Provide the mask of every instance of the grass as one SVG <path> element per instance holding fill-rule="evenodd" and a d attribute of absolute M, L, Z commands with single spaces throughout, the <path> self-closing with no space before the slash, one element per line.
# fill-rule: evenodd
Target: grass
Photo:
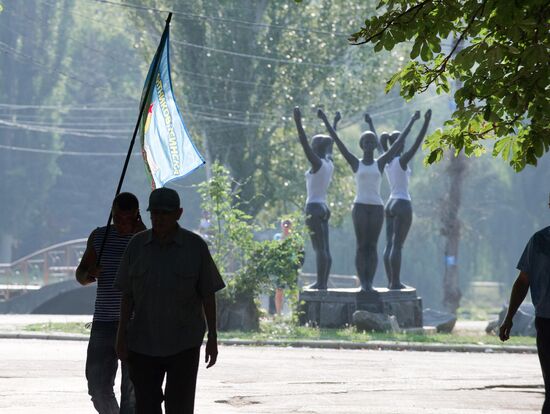
<path fill-rule="evenodd" d="M 356 342 L 383 341 L 450 344 L 508 345 L 535 345 L 535 338 L 529 337 L 513 337 L 503 344 L 498 337 L 485 334 L 481 335 L 469 334 L 463 335 L 440 333 L 429 334 L 403 333 L 358 332 L 353 326 L 340 329 L 327 329 L 292 325 L 289 320 L 279 319 L 272 320 L 263 319 L 260 324 L 260 332 L 246 332 L 238 331 L 218 333 L 219 338 L 224 339 L 271 340 L 330 340 Z"/>
<path fill-rule="evenodd" d="M 240 331 L 218 332 L 219 339 L 237 339 L 257 341 L 278 340 L 331 340 L 353 342 L 386 341 L 420 343 L 466 345 L 470 344 L 487 345 L 535 346 L 535 338 L 529 337 L 511 337 L 506 343 L 502 343 L 497 336 L 482 334 L 484 335 L 467 334 L 463 335 L 439 333 L 428 334 L 406 333 L 357 332 L 353 326 L 340 329 L 324 329 L 302 326 L 296 326 L 286 319 L 281 318 L 271 319 L 266 318 L 261 321 L 259 332 L 246 332 Z M 89 334 L 90 330 L 84 323 L 51 323 L 44 323 L 27 325 L 24 330 L 36 332 Z"/>
<path fill-rule="evenodd" d="M 90 334 L 90 329 L 87 323 L 77 322 L 68 322 L 64 323 L 54 322 L 48 322 L 46 323 L 39 323 L 27 325 L 24 328 L 25 331 L 37 332 L 58 333 L 83 334 Z"/>

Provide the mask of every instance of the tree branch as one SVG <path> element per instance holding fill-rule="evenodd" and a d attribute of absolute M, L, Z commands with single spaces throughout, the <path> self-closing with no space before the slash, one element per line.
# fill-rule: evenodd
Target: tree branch
<path fill-rule="evenodd" d="M 465 29 L 461 33 L 450 52 L 436 69 L 426 69 L 433 74 L 429 77 L 428 82 L 419 90 L 422 92 L 426 91 L 431 84 L 443 73 L 445 72 L 447 64 L 459 45 L 463 40 L 478 15 L 484 10 L 487 0 L 484 0 L 480 5 L 476 11 L 472 16 Z M 423 66 L 427 67 L 426 65 Z"/>
<path fill-rule="evenodd" d="M 418 9 L 415 15 L 416 16 L 420 10 L 428 3 L 432 3 L 432 0 L 426 0 L 424 1 L 401 13 L 400 13 L 395 17 L 385 24 L 383 28 L 378 32 L 368 37 L 363 41 L 359 42 L 354 41 L 351 45 L 361 45 L 369 42 L 375 38 L 380 36 L 390 27 L 398 20 L 405 16 L 414 10 Z M 348 40 L 352 43 L 351 37 Z"/>
<path fill-rule="evenodd" d="M 498 123 L 493 123 L 493 126 L 487 130 L 476 133 L 471 133 L 471 135 L 473 135 L 479 138 L 495 130 L 502 125 L 511 126 L 521 117 L 521 113 L 520 115 L 516 115 L 513 119 L 507 121 L 503 121 Z"/>

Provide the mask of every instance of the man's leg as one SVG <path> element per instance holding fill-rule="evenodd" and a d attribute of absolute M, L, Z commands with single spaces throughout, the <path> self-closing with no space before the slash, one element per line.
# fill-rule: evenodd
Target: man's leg
<path fill-rule="evenodd" d="M 166 358 L 167 362 L 167 373 L 165 393 L 165 414 L 193 414 L 194 410 L 195 393 L 200 351 L 200 347 L 196 347 L 182 352 L 176 355 Z"/>
<path fill-rule="evenodd" d="M 94 406 L 97 412 L 101 414 L 119 414 L 119 407 L 113 390 L 118 362 L 114 347 L 116 331 L 116 325 L 114 329 L 111 322 L 93 322 L 87 351 L 86 370 L 86 376 L 88 383 L 88 392 L 91 397 Z"/>
<path fill-rule="evenodd" d="M 135 397 L 136 402 L 135 409 L 135 414 L 162 414 L 162 408 L 161 406 L 163 398 L 162 389 L 162 383 L 164 379 L 165 369 L 162 363 L 162 358 L 144 355 L 129 351 L 128 360 L 129 375 L 134 387 Z"/>
<path fill-rule="evenodd" d="M 541 414 L 550 414 L 550 319 L 537 317 L 535 322 L 537 333 L 537 347 L 545 388 L 545 399 Z"/>
<path fill-rule="evenodd" d="M 123 362 L 121 365 L 121 393 L 120 410 L 120 414 L 135 414 L 135 398 L 134 387 L 129 375 L 128 363 Z"/>

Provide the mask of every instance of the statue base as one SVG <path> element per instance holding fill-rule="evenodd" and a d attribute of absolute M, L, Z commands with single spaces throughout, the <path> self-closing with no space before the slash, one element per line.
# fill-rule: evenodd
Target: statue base
<path fill-rule="evenodd" d="M 345 288 L 321 290 L 307 288 L 300 292 L 299 300 L 300 304 L 300 321 L 302 325 L 308 324 L 325 328 L 337 328 L 352 324 L 352 314 L 358 310 L 364 310 L 375 313 L 380 313 L 395 316 L 401 328 L 409 328 L 422 327 L 422 299 L 417 296 L 416 289 L 410 288 L 392 290 L 385 288 L 376 288 L 372 291 L 366 292 L 358 288 Z"/>

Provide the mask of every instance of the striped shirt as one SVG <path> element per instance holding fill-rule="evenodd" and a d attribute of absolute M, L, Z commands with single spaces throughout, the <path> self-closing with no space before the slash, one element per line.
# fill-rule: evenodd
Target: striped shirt
<path fill-rule="evenodd" d="M 97 280 L 97 290 L 93 320 L 103 322 L 114 322 L 119 320 L 122 293 L 114 287 L 114 282 L 120 261 L 128 243 L 134 234 L 130 234 L 121 236 L 117 231 L 115 226 L 111 225 L 108 233 L 106 242 L 102 253 L 100 265 L 102 270 Z M 93 246 L 98 258 L 106 228 L 105 226 L 94 230 Z"/>

